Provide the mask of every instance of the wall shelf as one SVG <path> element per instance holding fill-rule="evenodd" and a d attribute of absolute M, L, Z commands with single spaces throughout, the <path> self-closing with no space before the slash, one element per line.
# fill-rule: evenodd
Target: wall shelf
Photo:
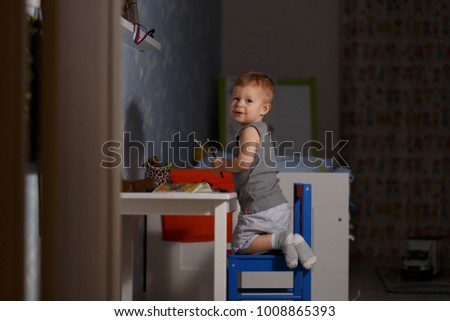
<path fill-rule="evenodd" d="M 148 51 L 152 48 L 157 48 L 155 49 L 161 50 L 161 43 L 155 40 L 154 38 L 147 36 L 141 44 L 137 45 L 134 43 L 133 38 L 133 32 L 134 28 L 133 24 L 128 21 L 122 17 L 121 18 L 122 40 L 125 43 L 138 50 L 142 52 Z"/>

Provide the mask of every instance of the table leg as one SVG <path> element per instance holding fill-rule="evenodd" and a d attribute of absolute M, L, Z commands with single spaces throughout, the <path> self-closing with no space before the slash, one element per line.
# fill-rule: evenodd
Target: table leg
<path fill-rule="evenodd" d="M 121 300 L 126 301 L 133 301 L 133 273 L 132 250 L 131 252 L 132 244 L 131 228 L 132 220 L 132 216 L 121 216 L 122 222 L 121 257 L 121 281 L 122 285 L 121 294 Z"/>
<path fill-rule="evenodd" d="M 214 214 L 214 285 L 214 301 L 226 301 L 226 271 L 227 267 L 226 252 L 226 245 L 227 239 L 226 240 L 227 208 L 227 202 L 223 202 L 216 205 L 213 210 Z"/>
<path fill-rule="evenodd" d="M 147 214 L 146 221 L 145 237 L 146 247 L 145 259 L 146 263 L 145 268 L 144 274 L 145 272 L 145 277 L 146 283 L 145 288 L 146 296 L 146 300 L 150 301 L 151 299 L 151 281 L 152 279 L 150 269 L 152 256 L 151 249 L 151 238 L 149 234 L 152 228 L 151 223 L 150 215 Z"/>

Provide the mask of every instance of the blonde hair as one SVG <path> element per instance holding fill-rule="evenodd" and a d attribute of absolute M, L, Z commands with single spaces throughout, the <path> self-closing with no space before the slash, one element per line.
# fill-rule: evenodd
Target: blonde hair
<path fill-rule="evenodd" d="M 234 83 L 234 87 L 241 86 L 241 87 L 246 86 L 255 85 L 263 89 L 265 93 L 265 98 L 268 103 L 272 103 L 274 95 L 274 83 L 266 74 L 259 72 L 250 71 L 241 75 L 236 79 Z"/>

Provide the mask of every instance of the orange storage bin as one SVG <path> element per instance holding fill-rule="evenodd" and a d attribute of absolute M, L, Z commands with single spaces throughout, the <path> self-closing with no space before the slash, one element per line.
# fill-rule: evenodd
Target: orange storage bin
<path fill-rule="evenodd" d="M 176 215 L 164 214 L 162 217 L 162 237 L 164 241 L 189 242 L 205 242 L 214 240 L 214 216 L 194 215 Z M 211 184 L 213 189 L 234 191 L 233 177 L 231 173 L 223 172 L 223 179 L 220 174 L 209 169 L 179 169 L 173 168 L 171 171 L 171 178 L 174 183 L 186 183 L 206 181 Z M 232 228 L 232 214 L 230 211 L 227 216 L 227 242 L 231 242 Z"/>

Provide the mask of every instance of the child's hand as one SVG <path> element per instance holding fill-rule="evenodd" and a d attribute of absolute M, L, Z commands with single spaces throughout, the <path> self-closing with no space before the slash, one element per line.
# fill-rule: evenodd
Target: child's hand
<path fill-rule="evenodd" d="M 214 158 L 212 161 L 212 168 L 214 172 L 216 172 L 223 171 L 225 166 L 225 162 L 224 158 Z"/>

